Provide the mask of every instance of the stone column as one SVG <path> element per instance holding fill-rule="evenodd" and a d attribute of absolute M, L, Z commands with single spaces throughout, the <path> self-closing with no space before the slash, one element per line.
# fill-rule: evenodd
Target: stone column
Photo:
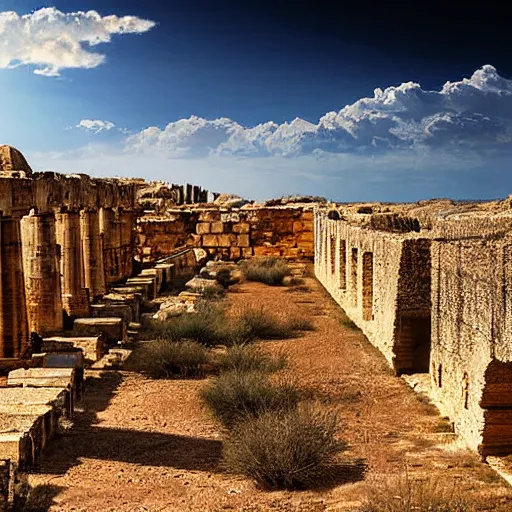
<path fill-rule="evenodd" d="M 186 188 L 185 203 L 188 204 L 192 204 L 193 202 L 193 185 L 191 184 L 186 184 Z"/>
<path fill-rule="evenodd" d="M 122 262 L 121 269 L 122 278 L 126 278 L 131 277 L 133 270 L 133 243 L 134 213 L 130 211 L 119 211 L 120 235 L 121 257 Z"/>
<path fill-rule="evenodd" d="M 22 218 L 21 223 L 21 229 L 23 264 L 29 332 L 35 332 L 42 336 L 55 334 L 63 329 L 63 320 L 61 290 L 61 279 L 57 252 L 55 218 L 53 214 L 31 214 Z"/>
<path fill-rule="evenodd" d="M 19 358 L 28 355 L 30 346 L 27 317 L 21 241 L 20 224 L 19 219 L 11 217 L 0 217 L 0 345 L 0 358 Z"/>
<path fill-rule="evenodd" d="M 102 237 L 100 233 L 100 224 L 99 215 L 96 210 L 82 210 L 80 213 L 80 223 L 82 243 L 82 251 L 84 271 L 84 283 L 89 292 L 91 298 L 99 297 L 106 293 L 104 260 L 103 253 L 103 244 Z"/>
<path fill-rule="evenodd" d="M 120 230 L 116 214 L 112 208 L 102 208 L 100 211 L 100 232 L 103 238 L 103 249 L 106 284 L 118 282 L 121 278 L 121 263 L 119 258 L 120 246 Z"/>
<path fill-rule="evenodd" d="M 81 317 L 89 315 L 89 301 L 88 292 L 84 282 L 84 272 L 82 254 L 82 244 L 80 226 L 80 214 L 77 212 L 68 212 L 64 211 L 56 214 L 56 234 L 57 242 L 60 246 L 61 257 L 60 262 L 63 309 L 69 317 Z"/>
<path fill-rule="evenodd" d="M 192 202 L 195 204 L 200 203 L 200 187 L 196 185 L 194 186 L 193 187 L 193 197 Z"/>

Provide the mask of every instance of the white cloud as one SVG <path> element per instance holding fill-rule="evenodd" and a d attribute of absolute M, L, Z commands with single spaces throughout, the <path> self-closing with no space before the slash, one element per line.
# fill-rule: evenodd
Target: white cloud
<path fill-rule="evenodd" d="M 12 68 L 22 65 L 34 65 L 36 74 L 52 77 L 60 76 L 61 69 L 76 68 L 94 69 L 105 61 L 105 55 L 91 50 L 91 48 L 102 43 L 110 43 L 113 35 L 122 34 L 140 34 L 148 31 L 155 26 L 155 22 L 132 16 L 119 17 L 115 15 L 102 16 L 95 11 L 64 13 L 53 7 L 39 9 L 31 14 L 19 15 L 13 11 L 0 12 L 0 68 Z"/>
<path fill-rule="evenodd" d="M 230 136 L 244 130 L 241 125 L 227 118 L 222 118 L 211 121 L 192 115 L 189 119 L 184 119 L 168 124 L 163 131 L 153 126 L 127 138 L 127 149 L 139 152 L 145 152 L 155 150 L 164 152 L 169 156 L 177 157 L 184 156 L 207 156 L 216 152 L 217 148 L 229 140 Z"/>
<path fill-rule="evenodd" d="M 364 98 L 335 112 L 326 113 L 316 124 L 299 119 L 280 125 L 271 121 L 248 128 L 228 118 L 208 120 L 196 116 L 170 123 L 163 129 L 153 126 L 134 134 L 102 144 L 93 143 L 72 152 L 27 154 L 33 168 L 107 176 L 118 175 L 142 177 L 179 183 L 195 183 L 213 191 L 237 193 L 247 197 L 266 198 L 287 194 L 323 195 L 339 201 L 375 200 L 412 201 L 428 197 L 489 198 L 506 195 L 512 188 L 510 164 L 512 157 L 512 81 L 499 76 L 492 66 L 484 66 L 467 79 L 447 83 L 438 91 L 425 90 L 413 82 L 375 91 L 372 98 Z M 93 131 L 108 121 L 88 120 Z"/>
<path fill-rule="evenodd" d="M 315 124 L 299 119 L 279 125 L 271 121 L 252 127 L 245 127 L 227 118 L 208 120 L 195 116 L 168 124 L 166 128 L 150 127 L 128 138 L 126 142 L 127 150 L 147 153 L 156 151 L 172 157 L 197 157 L 215 154 L 245 156 L 291 156 L 330 153 L 379 154 L 386 151 L 418 149 L 422 147 L 470 148 L 476 151 L 489 149 L 508 150 L 512 134 L 512 81 L 499 76 L 494 66 L 486 65 L 479 69 L 470 77 L 457 82 L 447 82 L 440 91 L 425 90 L 417 83 L 409 82 L 383 89 L 377 88 L 372 98 L 363 98 L 337 112 L 328 112 Z"/>
<path fill-rule="evenodd" d="M 98 120 L 82 119 L 76 126 L 76 128 L 84 129 L 84 130 L 92 132 L 95 134 L 99 133 L 103 131 L 109 131 L 115 128 L 115 124 L 109 121 L 103 120 Z"/>

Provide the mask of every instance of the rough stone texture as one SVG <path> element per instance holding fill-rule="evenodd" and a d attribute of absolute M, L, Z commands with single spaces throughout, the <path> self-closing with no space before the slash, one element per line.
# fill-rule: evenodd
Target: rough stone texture
<path fill-rule="evenodd" d="M 86 316 L 89 314 L 89 294 L 84 282 L 84 270 L 83 263 L 80 218 L 79 212 L 62 212 L 56 214 L 56 238 L 61 250 L 60 268 L 62 279 L 62 297 L 63 309 L 69 317 Z"/>
<path fill-rule="evenodd" d="M 177 248 L 186 246 L 191 236 L 196 233 L 196 227 L 198 220 L 198 214 L 185 210 L 172 213 L 165 217 L 144 216 L 138 220 L 137 233 L 135 241 L 136 251 L 136 258 L 142 263 L 154 263 L 160 259 L 173 254 Z"/>
<path fill-rule="evenodd" d="M 0 358 L 15 358 L 26 357 L 29 346 L 29 339 L 22 255 L 20 221 L 14 218 L 0 216 L 0 342 Z"/>
<path fill-rule="evenodd" d="M 139 322 L 140 318 L 140 313 L 142 297 L 141 293 L 117 293 L 113 292 L 106 295 L 102 297 L 102 302 L 106 304 L 119 305 L 128 305 L 131 310 L 131 317 L 133 322 Z"/>
<path fill-rule="evenodd" d="M 38 333 L 43 336 L 59 332 L 63 327 L 62 303 L 61 294 L 61 279 L 57 252 L 55 219 L 53 214 L 43 214 L 37 215 L 33 214 L 22 218 L 21 223 L 22 247 L 29 331 Z"/>
<path fill-rule="evenodd" d="M 127 326 L 130 323 L 135 321 L 133 316 L 133 312 L 131 307 L 127 304 L 113 303 L 108 303 L 104 304 L 93 304 L 91 307 L 91 311 L 93 318 L 108 318 L 117 317 L 123 319 Z"/>
<path fill-rule="evenodd" d="M 192 246 L 205 248 L 210 256 L 217 256 L 225 259 L 236 260 L 253 256 L 278 256 L 290 259 L 303 258 L 312 258 L 314 253 L 313 220 L 312 204 L 302 205 L 295 205 L 267 207 L 248 205 L 243 208 L 228 208 L 198 207 L 193 209 L 169 210 L 166 217 L 145 216 L 139 219 L 136 247 L 137 259 L 145 263 L 151 263 L 183 246 Z"/>
<path fill-rule="evenodd" d="M 119 341 L 124 341 L 126 338 L 126 325 L 121 318 L 114 317 L 112 318 L 79 318 L 74 321 L 74 332 L 79 336 L 93 336 L 104 335 L 109 341 L 111 343 L 115 344 Z"/>
<path fill-rule="evenodd" d="M 85 337 L 76 336 L 44 338 L 42 348 L 44 352 L 66 352 L 74 348 L 82 351 L 85 359 L 92 362 L 98 361 L 107 351 L 107 346 L 105 337 L 101 335 L 99 336 Z"/>
<path fill-rule="evenodd" d="M 89 291 L 89 295 L 91 299 L 98 297 L 106 293 L 105 272 L 103 254 L 103 241 L 100 232 L 99 213 L 94 210 L 82 210 L 80 213 L 80 224 L 82 244 L 82 249 L 84 272 L 84 282 L 85 286 Z"/>
<path fill-rule="evenodd" d="M 332 296 L 361 328 L 370 341 L 378 348 L 398 373 L 416 371 L 425 364 L 421 357 L 421 348 L 415 347 L 416 340 L 411 338 L 415 325 L 429 323 L 430 307 L 430 241 L 416 235 L 400 236 L 386 232 L 372 231 L 340 221 L 331 220 L 319 212 L 316 221 L 317 244 L 315 263 L 316 275 Z"/>
<path fill-rule="evenodd" d="M 30 177 L 32 173 L 31 169 L 21 152 L 11 146 L 1 145 L 0 148 L 0 173 L 3 175 L 15 177 Z"/>
<path fill-rule="evenodd" d="M 328 291 L 385 357 L 397 373 L 429 373 L 431 381 L 430 394 L 467 444 L 484 455 L 512 453 L 512 279 L 512 217 L 504 204 L 495 203 L 460 206 L 439 202 L 415 208 L 403 206 L 404 212 L 354 214 L 352 207 L 318 208 L 315 217 L 315 273 Z M 410 217 L 411 211 L 420 213 L 417 218 Z"/>

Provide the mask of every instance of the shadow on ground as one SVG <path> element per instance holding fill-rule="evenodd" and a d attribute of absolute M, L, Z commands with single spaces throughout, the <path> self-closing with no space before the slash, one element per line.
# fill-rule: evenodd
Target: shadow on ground
<path fill-rule="evenodd" d="M 23 496 L 14 506 L 13 512 L 48 512 L 53 505 L 55 504 L 54 499 L 57 495 L 65 489 L 64 487 L 48 484 L 44 484 L 29 488 L 24 489 Z"/>
<path fill-rule="evenodd" d="M 105 410 L 108 406 L 123 377 L 119 372 L 102 372 L 98 377 L 88 378 L 86 393 L 75 414 L 73 428 L 52 440 L 40 461 L 38 466 L 33 469 L 33 473 L 64 474 L 72 467 L 80 464 L 81 458 L 116 461 L 140 465 L 169 467 L 185 470 L 208 471 L 218 471 L 222 445 L 221 441 L 155 432 L 150 432 L 131 429 L 119 429 L 99 426 L 98 412 Z"/>

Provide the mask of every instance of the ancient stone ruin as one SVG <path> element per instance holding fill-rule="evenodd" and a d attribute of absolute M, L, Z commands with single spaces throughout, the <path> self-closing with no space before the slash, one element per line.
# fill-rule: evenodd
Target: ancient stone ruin
<path fill-rule="evenodd" d="M 457 204 L 446 201 L 434 201 L 415 205 L 331 206 L 317 209 L 315 215 L 315 273 L 328 291 L 385 357 L 397 374 L 423 374 L 429 377 L 431 395 L 443 413 L 451 419 L 455 430 L 471 447 L 484 455 L 512 453 L 512 333 L 511 329 L 512 265 L 512 216 L 509 201 L 477 204 Z"/>
<path fill-rule="evenodd" d="M 292 260 L 314 260 L 315 276 L 385 358 L 397 375 L 414 375 L 425 384 L 442 414 L 449 417 L 457 434 L 473 449 L 485 456 L 512 453 L 512 214 L 511 201 L 488 203 L 456 203 L 444 200 L 407 204 L 335 205 L 306 197 L 258 204 L 204 190 L 197 186 L 150 183 L 137 179 L 96 179 L 88 176 L 33 172 L 21 153 L 10 146 L 0 146 L 0 378 L 6 379 L 0 391 L 0 508 L 11 499 L 17 472 L 33 464 L 56 431 L 59 417 L 70 417 L 82 390 L 84 367 L 101 359 L 109 351 L 115 359 L 117 343 L 125 341 L 131 326 L 141 322 L 141 303 L 151 299 L 181 276 L 192 273 L 198 261 L 217 259 L 233 261 L 260 256 L 276 256 Z"/>

